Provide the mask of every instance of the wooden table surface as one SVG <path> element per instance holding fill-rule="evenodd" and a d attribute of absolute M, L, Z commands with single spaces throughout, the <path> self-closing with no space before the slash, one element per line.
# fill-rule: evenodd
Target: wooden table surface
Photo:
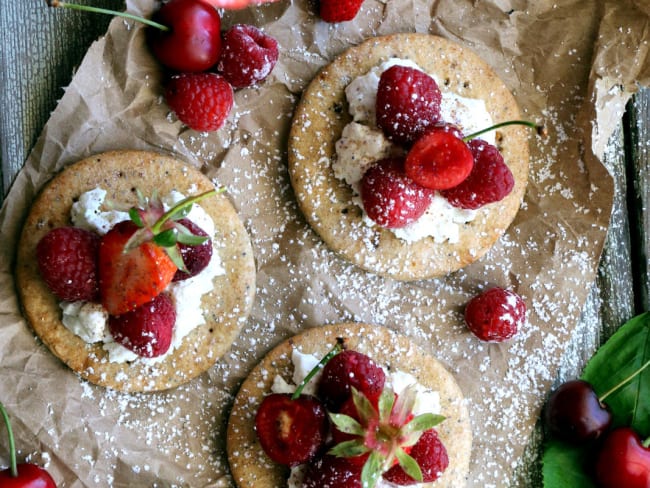
<path fill-rule="evenodd" d="M 573 339 L 569 346 L 556 382 L 577 376 L 599 345 L 627 320 L 638 313 L 648 310 L 649 288 L 649 272 L 646 256 L 649 249 L 650 218 L 649 209 L 650 169 L 650 89 L 639 92 L 628 105 L 626 114 L 610 142 L 606 163 L 616 177 L 616 193 L 611 225 L 597 276 Z M 0 2 L 0 36 L 2 49 L 0 79 L 0 131 L 2 183 L 0 187 L 0 204 L 54 107 L 92 41 L 106 31 L 110 17 L 45 8 L 45 0 L 4 1 Z M 544 436 L 539 421 L 525 457 L 515 476 L 514 486 L 541 487 L 540 443 Z M 120 0 L 78 0 L 75 2 L 116 9 L 124 9 L 124 2 Z"/>

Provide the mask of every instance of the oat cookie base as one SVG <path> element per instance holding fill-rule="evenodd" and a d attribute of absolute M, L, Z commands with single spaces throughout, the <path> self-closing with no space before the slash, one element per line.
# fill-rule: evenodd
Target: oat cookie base
<path fill-rule="evenodd" d="M 334 346 L 337 337 L 345 338 L 349 348 L 369 355 L 381 365 L 414 375 L 420 383 L 440 394 L 441 414 L 447 418 L 436 429 L 448 452 L 450 463 L 448 468 L 436 482 L 423 484 L 427 488 L 458 488 L 465 486 L 470 460 L 472 437 L 469 416 L 461 390 L 453 377 L 440 362 L 417 346 L 408 338 L 383 327 L 359 323 L 343 323 L 310 329 L 282 343 L 266 355 L 242 384 L 234 402 L 227 429 L 227 454 L 233 478 L 239 488 L 278 488 L 286 485 L 288 469 L 274 463 L 264 453 L 257 439 L 254 429 L 254 417 L 263 398 L 270 392 L 274 377 L 278 374 L 290 380 L 293 370 L 291 355 L 293 347 L 321 358 Z"/>
<path fill-rule="evenodd" d="M 24 313 L 34 331 L 54 354 L 83 378 L 95 384 L 122 391 L 131 392 L 164 390 L 185 383 L 210 368 L 230 347 L 244 323 L 252 306 L 255 290 L 255 267 L 250 240 L 230 201 L 223 193 L 202 201 L 200 205 L 209 213 L 215 224 L 215 245 L 227 273 L 214 278 L 214 291 L 203 297 L 206 322 L 185 338 L 179 348 L 151 367 L 139 363 L 110 363 L 100 344 L 87 344 L 61 324 L 61 312 L 57 300 L 40 277 L 35 254 L 37 242 L 51 229 L 71 224 L 69 217 L 72 204 L 84 192 L 100 186 L 107 191 L 107 200 L 133 205 L 137 203 L 136 188 L 149 196 L 155 189 L 162 195 L 177 190 L 187 195 L 200 193 L 214 188 L 213 183 L 199 171 L 171 157 L 144 151 L 116 151 L 96 155 L 69 166 L 51 180 L 34 201 L 23 228 L 17 252 L 16 281 L 19 296 Z"/>
<path fill-rule="evenodd" d="M 489 65 L 471 51 L 443 38 L 431 35 L 406 33 L 370 39 L 345 51 L 315 77 L 304 92 L 295 112 L 289 138 L 289 173 L 298 203 L 309 224 L 332 250 L 367 271 L 401 280 L 408 281 L 438 277 L 462 268 L 483 256 L 511 224 L 521 204 L 527 183 L 529 156 L 527 128 L 511 126 L 498 130 L 497 138 L 499 147 L 515 178 L 515 186 L 510 195 L 500 202 L 483 207 L 474 221 L 462 226 L 458 243 L 435 243 L 432 237 L 412 243 L 406 243 L 387 230 L 377 226 L 372 228 L 363 223 L 361 210 L 352 201 L 353 192 L 348 185 L 334 176 L 331 163 L 335 157 L 335 144 L 350 119 L 344 90 L 353 79 L 391 57 L 411 59 L 427 72 L 435 74 L 441 82 L 441 89 L 452 91 L 462 96 L 484 100 L 494 123 L 521 118 L 514 96 Z"/>

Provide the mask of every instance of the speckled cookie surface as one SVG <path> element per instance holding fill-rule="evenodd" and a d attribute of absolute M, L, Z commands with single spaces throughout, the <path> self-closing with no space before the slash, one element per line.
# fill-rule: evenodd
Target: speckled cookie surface
<path fill-rule="evenodd" d="M 252 306 L 255 290 L 255 267 L 250 240 L 230 201 L 223 193 L 208 198 L 199 203 L 215 222 L 215 251 L 220 255 L 226 273 L 213 279 L 214 291 L 203 296 L 202 303 L 206 322 L 186 336 L 181 345 L 161 361 L 149 366 L 138 361 L 133 363 L 110 363 L 100 344 L 87 344 L 63 326 L 58 302 L 40 277 L 35 255 L 36 244 L 50 229 L 71 224 L 69 215 L 73 202 L 83 193 L 99 186 L 107 191 L 107 200 L 132 205 L 137 203 L 136 188 L 149 196 L 155 188 L 162 196 L 175 189 L 187 195 L 200 193 L 214 188 L 213 183 L 199 171 L 173 158 L 145 151 L 118 151 L 99 154 L 69 166 L 53 178 L 36 198 L 24 225 L 17 252 L 16 277 L 18 291 L 24 313 L 35 332 L 52 352 L 73 370 L 92 383 L 123 391 L 154 391 L 175 387 L 192 379 L 210 368 L 230 347 L 244 323 Z"/>
<path fill-rule="evenodd" d="M 435 243 L 432 237 L 409 243 L 401 240 L 388 230 L 363 224 L 361 209 L 352 202 L 353 191 L 345 182 L 336 178 L 331 164 L 335 156 L 335 144 L 350 119 L 344 90 L 351 81 L 389 58 L 396 57 L 410 59 L 442 81 L 440 87 L 465 97 L 483 99 L 495 123 L 520 118 L 518 106 L 512 94 L 490 67 L 473 52 L 443 38 L 424 34 L 396 34 L 370 39 L 344 52 L 316 76 L 305 91 L 294 115 L 289 140 L 289 172 L 298 203 L 309 224 L 332 250 L 367 271 L 405 281 L 432 278 L 458 270 L 483 256 L 506 230 L 514 218 L 521 204 L 527 183 L 529 158 L 527 129 L 517 126 L 510 126 L 499 130 L 497 137 L 498 146 L 515 178 L 515 186 L 510 195 L 500 202 L 482 207 L 474 221 L 461 226 L 458 243 Z"/>
<path fill-rule="evenodd" d="M 263 398 L 270 392 L 274 377 L 279 374 L 290 381 L 292 373 L 291 353 L 294 347 L 303 352 L 322 357 L 334 346 L 337 337 L 345 337 L 349 349 L 353 349 L 369 355 L 382 366 L 412 374 L 424 386 L 440 393 L 441 414 L 447 418 L 435 428 L 447 450 L 450 462 L 449 467 L 436 482 L 421 485 L 427 488 L 460 488 L 464 486 L 469 468 L 472 438 L 469 417 L 461 390 L 453 377 L 440 362 L 417 346 L 411 340 L 384 327 L 355 323 L 344 323 L 310 329 L 284 342 L 271 351 L 253 370 L 240 387 L 230 416 L 227 433 L 227 447 L 229 463 L 234 480 L 239 488 L 280 488 L 286 485 L 288 470 L 272 462 L 264 453 L 256 437 L 254 429 L 254 417 Z"/>

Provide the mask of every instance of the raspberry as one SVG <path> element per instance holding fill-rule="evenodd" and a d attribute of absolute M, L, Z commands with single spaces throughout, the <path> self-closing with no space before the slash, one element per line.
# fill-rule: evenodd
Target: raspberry
<path fill-rule="evenodd" d="M 213 247 L 211 239 L 208 239 L 201 244 L 197 245 L 190 245 L 179 243 L 177 244 L 182 258 L 188 272 L 178 269 L 173 277 L 172 281 L 182 281 L 198 274 L 208 265 L 212 256 Z M 208 237 L 206 232 L 193 222 L 188 219 L 180 219 L 178 222 L 184 226 L 194 235 Z"/>
<path fill-rule="evenodd" d="M 437 84 L 433 78 L 420 70 L 410 67 L 396 65 L 391 67 L 382 73 L 377 90 L 376 109 L 377 124 L 384 132 L 388 138 L 399 144 L 409 145 L 419 138 L 426 130 L 440 119 L 441 93 Z"/>
<path fill-rule="evenodd" d="M 336 412 L 351 395 L 351 387 L 355 388 L 367 397 L 372 403 L 376 404 L 381 393 L 385 382 L 385 372 L 371 358 L 364 354 L 351 350 L 346 350 L 336 355 L 324 366 L 318 386 L 318 397 L 322 399 L 331 410 Z"/>
<path fill-rule="evenodd" d="M 274 461 L 287 466 L 293 467 L 306 462 L 315 456 L 324 445 L 328 429 L 327 415 L 324 407 L 316 398 L 303 395 L 294 400 L 288 395 L 282 394 L 270 394 L 263 400 L 256 414 L 255 423 L 256 432 L 261 445 L 266 454 Z"/>
<path fill-rule="evenodd" d="M 362 465 L 351 463 L 345 458 L 326 455 L 314 462 L 309 464 L 303 481 L 302 488 L 362 488 L 361 477 Z"/>
<path fill-rule="evenodd" d="M 467 305 L 465 311 L 465 321 L 469 329 L 481 340 L 493 342 L 502 342 L 514 336 L 525 320 L 526 306 L 522 298 L 514 292 L 497 287 L 495 287 L 473 298 Z"/>
<path fill-rule="evenodd" d="M 167 352 L 171 344 L 173 327 L 176 319 L 175 307 L 170 297 L 163 293 L 132 311 L 117 316 L 109 315 L 109 329 L 115 341 L 142 357 L 150 358 L 159 356 Z"/>
<path fill-rule="evenodd" d="M 445 447 L 439 438 L 435 429 L 429 429 L 424 432 L 410 451 L 410 456 L 419 464 L 423 477 L 423 482 L 428 483 L 436 480 L 448 466 L 449 462 L 448 455 Z M 383 478 L 388 481 L 400 485 L 412 485 L 418 482 L 408 475 L 399 465 L 395 465 L 383 474 Z"/>
<path fill-rule="evenodd" d="M 165 95 L 167 103 L 181 121 L 191 128 L 198 131 L 215 131 L 221 127 L 229 114 L 234 102 L 233 90 L 230 84 L 220 75 L 213 73 L 183 73 L 172 77 L 166 89 Z"/>
<path fill-rule="evenodd" d="M 468 142 L 468 146 L 474 158 L 474 166 L 468 177 L 456 187 L 441 191 L 441 195 L 447 199 L 454 206 L 467 209 L 476 209 L 488 204 L 502 200 L 511 192 L 514 186 L 514 178 L 511 171 L 505 163 L 503 157 L 496 147 L 480 139 L 474 139 Z"/>
<path fill-rule="evenodd" d="M 279 55 L 277 41 L 254 26 L 250 25 L 237 24 L 226 31 L 223 37 L 222 49 L 217 69 L 234 88 L 241 88 L 250 86 L 264 79 L 269 75 L 276 63 Z"/>
<path fill-rule="evenodd" d="M 83 229 L 74 227 L 60 227 L 48 232 L 39 242 L 36 249 L 37 261 L 42 278 L 55 296 L 64 301 L 97 301 L 99 296 L 97 264 L 100 239 L 98 235 Z"/>
<path fill-rule="evenodd" d="M 380 161 L 370 168 L 364 175 L 361 181 L 361 196 L 364 208 L 370 218 L 380 226 L 388 228 L 398 228 L 403 227 L 416 220 L 427 210 L 435 191 L 417 184 L 404 173 L 404 163 L 403 159 L 389 158 Z"/>
<path fill-rule="evenodd" d="M 319 13 L 321 19 L 327 22 L 333 23 L 352 20 L 357 14 L 361 7 L 363 0 L 320 0 Z"/>
<path fill-rule="evenodd" d="M 438 190 L 448 189 L 457 186 L 468 177 L 474 164 L 473 156 L 466 143 L 445 128 L 431 130 L 417 140 L 408 153 L 405 162 L 405 173 L 417 183 L 427 188 Z"/>

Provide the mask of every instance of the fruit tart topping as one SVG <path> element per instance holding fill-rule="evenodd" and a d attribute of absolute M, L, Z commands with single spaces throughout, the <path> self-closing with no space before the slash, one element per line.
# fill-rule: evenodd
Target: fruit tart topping
<path fill-rule="evenodd" d="M 207 233 L 195 223 L 187 218 L 183 218 L 178 221 L 178 225 L 182 226 L 186 229 L 187 233 L 195 236 L 202 237 L 206 239 L 201 243 L 194 245 L 179 242 L 178 247 L 185 269 L 177 269 L 172 281 L 175 282 L 185 280 L 198 274 L 207 267 L 211 259 L 213 250 L 212 242 Z"/>
<path fill-rule="evenodd" d="M 347 21 L 354 19 L 361 7 L 363 0 L 320 0 L 319 9 L 319 14 L 322 20 L 332 23 Z"/>
<path fill-rule="evenodd" d="M 98 235 L 86 230 L 74 227 L 62 227 L 51 230 L 39 241 L 36 250 L 36 254 L 39 270 L 44 281 L 55 296 L 64 301 L 97 301 L 99 297 L 99 292 L 97 270 L 97 261 L 100 239 Z"/>
<path fill-rule="evenodd" d="M 244 88 L 263 80 L 270 74 L 278 59 L 278 43 L 274 38 L 266 34 L 256 27 L 251 25 L 238 24 L 233 26 L 224 33 L 222 49 L 217 66 L 218 72 L 235 88 Z"/>
<path fill-rule="evenodd" d="M 171 344 L 173 329 L 176 318 L 176 312 L 173 302 L 167 294 L 162 293 L 154 297 L 151 301 L 140 306 L 133 310 L 117 316 L 109 316 L 109 330 L 115 341 L 142 357 L 151 358 L 160 356 L 167 352 Z"/>
<path fill-rule="evenodd" d="M 492 342 L 501 342 L 513 337 L 525 321 L 526 305 L 522 298 L 517 293 L 496 287 L 486 291 L 470 300 L 465 309 L 464 317 L 468 327 L 480 340 Z"/>
<path fill-rule="evenodd" d="M 399 144 L 409 145 L 415 141 L 431 126 L 440 120 L 440 105 L 442 96 L 437 84 L 432 77 L 420 70 L 411 67 L 395 65 L 389 68 L 381 74 L 377 91 L 376 106 L 376 123 L 386 134 L 388 138 Z"/>
<path fill-rule="evenodd" d="M 415 221 L 424 214 L 430 204 L 434 194 L 433 190 L 423 187 L 407 176 L 404 170 L 404 160 L 400 158 L 388 158 L 379 161 L 366 172 L 361 181 L 361 196 L 363 207 L 370 218 L 380 226 L 388 228 L 401 228 Z"/>
<path fill-rule="evenodd" d="M 165 96 L 166 102 L 176 115 L 178 119 L 192 129 L 199 131 L 215 131 L 222 126 L 230 113 L 234 102 L 233 88 L 224 77 L 217 73 L 183 73 L 173 76 L 166 85 Z"/>
<path fill-rule="evenodd" d="M 362 465 L 355 464 L 349 461 L 349 459 L 330 455 L 324 455 L 308 465 L 302 484 L 302 488 L 319 488 L 332 487 L 355 488 L 362 488 L 361 474 L 362 470 Z"/>
<path fill-rule="evenodd" d="M 434 482 L 445 471 L 449 464 L 449 460 L 445 446 L 439 438 L 436 429 L 429 429 L 424 431 L 418 441 L 412 447 L 409 454 L 416 462 L 420 468 L 422 475 L 422 482 Z M 408 475 L 406 471 L 399 465 L 395 465 L 383 474 L 383 478 L 388 481 L 398 485 L 410 485 L 415 484 L 419 481 Z"/>

